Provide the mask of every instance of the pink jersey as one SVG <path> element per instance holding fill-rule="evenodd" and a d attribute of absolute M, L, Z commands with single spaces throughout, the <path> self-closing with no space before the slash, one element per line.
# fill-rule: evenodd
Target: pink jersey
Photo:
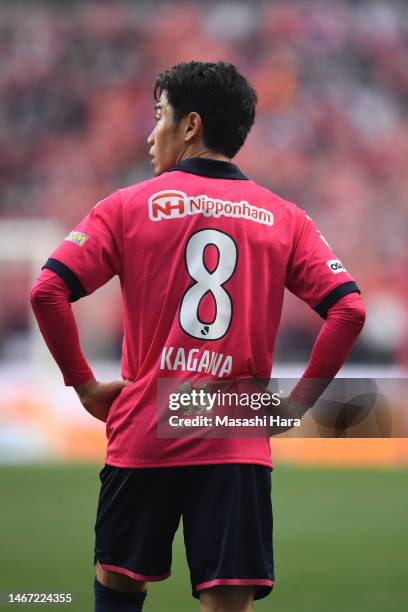
<path fill-rule="evenodd" d="M 107 464 L 126 467 L 151 467 L 219 463 L 251 463 L 271 466 L 269 439 L 159 438 L 156 431 L 156 393 L 158 378 L 196 379 L 200 378 L 270 378 L 275 340 L 280 320 L 285 286 L 322 315 L 342 297 L 359 289 L 310 219 L 302 210 L 246 178 L 234 164 L 194 157 L 158 177 L 118 191 L 97 204 L 52 254 L 45 267 L 57 272 L 70 287 L 72 301 L 92 292 L 117 274 L 120 279 L 124 304 L 124 328 L 122 376 L 133 381 L 114 401 L 106 425 L 108 441 Z"/>

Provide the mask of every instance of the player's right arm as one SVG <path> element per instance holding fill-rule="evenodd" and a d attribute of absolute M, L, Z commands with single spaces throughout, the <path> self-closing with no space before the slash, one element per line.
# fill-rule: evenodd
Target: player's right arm
<path fill-rule="evenodd" d="M 121 271 L 122 259 L 121 247 L 122 231 L 122 204 L 120 195 L 116 192 L 95 206 L 91 211 L 76 227 L 53 253 L 44 266 L 31 291 L 31 304 L 40 328 L 48 347 L 61 371 L 66 385 L 74 387 L 83 406 L 96 418 L 106 421 L 110 406 L 115 398 L 128 381 L 114 381 L 107 383 L 101 383 L 96 380 L 86 361 L 81 349 L 77 327 L 70 303 L 96 290 Z"/>
<path fill-rule="evenodd" d="M 60 369 L 66 386 L 73 386 L 82 404 L 90 414 L 96 418 L 105 422 L 112 402 L 128 382 L 120 380 L 104 383 L 97 381 L 82 352 L 76 323 L 69 299 L 70 291 L 65 282 L 55 273 L 45 268 L 40 274 L 31 291 L 31 304 L 41 332 L 52 355 Z"/>

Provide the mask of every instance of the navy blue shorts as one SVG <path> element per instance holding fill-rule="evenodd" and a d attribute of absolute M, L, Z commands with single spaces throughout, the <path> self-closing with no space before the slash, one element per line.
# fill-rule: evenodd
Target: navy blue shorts
<path fill-rule="evenodd" d="M 193 596 L 198 598 L 201 590 L 217 585 L 254 585 L 256 599 L 264 598 L 272 590 L 274 577 L 272 537 L 271 473 L 267 466 L 240 464 L 215 464 L 211 465 L 156 468 L 123 468 L 106 465 L 100 473 L 101 487 L 96 523 L 95 559 L 107 570 L 122 573 L 140 581 L 159 581 L 170 576 L 173 539 L 182 516 L 184 538 Z"/>

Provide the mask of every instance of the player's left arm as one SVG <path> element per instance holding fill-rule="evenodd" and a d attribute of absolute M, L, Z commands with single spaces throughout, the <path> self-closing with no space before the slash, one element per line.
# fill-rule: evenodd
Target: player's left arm
<path fill-rule="evenodd" d="M 348 358 L 354 344 L 363 327 L 365 320 L 365 307 L 358 287 L 354 279 L 335 255 L 326 241 L 321 235 L 310 218 L 298 209 L 297 214 L 297 227 L 291 259 L 289 264 L 286 285 L 288 289 L 312 307 L 325 321 L 313 346 L 309 362 L 299 382 L 293 391 L 290 399 L 291 409 L 301 415 L 314 404 Z"/>
<path fill-rule="evenodd" d="M 347 359 L 357 338 L 362 330 L 365 320 L 365 306 L 359 294 L 352 293 L 342 298 L 328 310 L 326 319 L 313 346 L 309 362 L 301 378 L 291 393 L 289 397 L 285 399 L 283 409 L 285 416 L 292 418 L 301 418 L 309 408 L 313 406 L 336 375 Z"/>
<path fill-rule="evenodd" d="M 71 306 L 72 302 L 94 291 L 116 274 L 120 274 L 122 262 L 121 242 L 122 234 L 122 204 L 117 192 L 93 208 L 89 214 L 84 218 L 53 253 L 44 266 L 31 291 L 31 303 L 41 331 L 48 346 L 63 375 L 65 384 L 74 387 L 84 407 L 96 418 L 105 421 L 112 402 L 128 381 L 114 381 L 107 383 L 97 382 L 81 350 L 77 327 Z"/>

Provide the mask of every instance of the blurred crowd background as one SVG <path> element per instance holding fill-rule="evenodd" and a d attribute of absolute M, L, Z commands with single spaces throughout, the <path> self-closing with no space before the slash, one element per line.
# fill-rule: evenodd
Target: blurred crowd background
<path fill-rule="evenodd" d="M 403 0 L 348 1 L 344 0 L 216 2 L 37 2 L 16 0 L 0 4 L 0 219 L 57 219 L 65 233 L 100 199 L 118 188 L 151 177 L 146 139 L 153 126 L 152 85 L 156 74 L 173 64 L 187 60 L 231 61 L 248 77 L 259 96 L 257 122 L 236 162 L 248 176 L 307 210 L 339 256 L 358 281 L 369 312 L 365 331 L 352 355 L 353 361 L 408 364 L 408 251 L 407 247 L 408 211 L 408 3 Z M 25 357 L 30 325 L 29 303 L 30 271 L 25 263 L 7 264 L 0 259 L 0 357 L 4 360 Z M 118 358 L 122 335 L 122 310 L 117 285 L 97 301 L 98 307 L 75 306 L 88 356 Z M 294 298 L 288 298 L 280 335 L 277 358 L 282 361 L 305 359 L 322 320 Z M 19 241 L 18 231 L 11 241 Z"/>

